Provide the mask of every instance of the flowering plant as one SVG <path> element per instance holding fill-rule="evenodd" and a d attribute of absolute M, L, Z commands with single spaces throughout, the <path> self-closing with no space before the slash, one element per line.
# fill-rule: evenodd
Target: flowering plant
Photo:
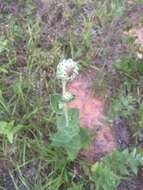
<path fill-rule="evenodd" d="M 66 86 L 68 82 L 74 80 L 78 74 L 78 71 L 79 69 L 76 62 L 75 62 L 71 59 L 67 59 L 66 61 L 65 59 L 59 63 L 57 67 L 57 74 L 56 74 L 58 79 L 61 80 L 62 84 L 62 87 L 63 109 L 66 121 L 66 126 L 68 126 L 68 118 L 67 103 L 73 99 L 74 97 L 74 96 L 71 92 L 67 91 Z"/>
<path fill-rule="evenodd" d="M 89 143 L 90 139 L 89 134 L 87 129 L 80 128 L 79 114 L 79 110 L 77 109 L 69 109 L 68 106 L 68 102 L 72 101 L 74 97 L 72 93 L 67 90 L 67 83 L 75 79 L 78 74 L 79 69 L 77 63 L 70 59 L 65 60 L 65 58 L 63 61 L 59 63 L 57 67 L 57 71 L 56 75 L 59 80 L 61 81 L 62 85 L 62 95 L 58 94 L 52 95 L 51 98 L 51 105 L 53 109 L 56 113 L 57 121 L 57 131 L 52 137 L 52 145 L 57 147 L 61 147 L 65 149 L 67 153 L 70 160 L 72 160 L 77 157 L 76 156 L 81 148 L 85 147 L 90 144 Z"/>

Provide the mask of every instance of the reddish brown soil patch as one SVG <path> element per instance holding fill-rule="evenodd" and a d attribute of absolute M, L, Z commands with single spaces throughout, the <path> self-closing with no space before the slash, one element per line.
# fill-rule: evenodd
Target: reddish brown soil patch
<path fill-rule="evenodd" d="M 94 71 L 88 71 L 88 73 L 84 74 L 80 74 L 77 78 L 77 79 L 70 83 L 68 86 L 69 91 L 73 93 L 76 97 L 75 100 L 70 103 L 69 106 L 73 108 L 78 108 L 80 111 L 80 121 L 81 127 L 89 128 L 93 130 L 93 133 L 95 133 L 95 137 L 89 150 L 84 150 L 80 153 L 85 156 L 87 160 L 91 163 L 98 159 L 99 155 L 103 155 L 116 149 L 116 142 L 112 130 L 109 126 L 106 120 L 106 116 L 104 112 L 105 108 L 105 103 L 103 99 L 96 98 L 95 96 L 92 96 L 91 89 L 92 78 L 95 77 L 95 73 L 92 72 Z"/>

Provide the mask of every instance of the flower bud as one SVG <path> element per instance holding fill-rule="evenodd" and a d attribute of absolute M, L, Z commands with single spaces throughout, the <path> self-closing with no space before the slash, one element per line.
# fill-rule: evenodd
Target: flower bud
<path fill-rule="evenodd" d="M 56 74 L 57 78 L 63 81 L 66 81 L 67 82 L 75 79 L 78 74 L 78 71 L 79 69 L 76 62 L 75 62 L 71 59 L 65 59 L 59 63 L 57 67 L 57 72 Z"/>

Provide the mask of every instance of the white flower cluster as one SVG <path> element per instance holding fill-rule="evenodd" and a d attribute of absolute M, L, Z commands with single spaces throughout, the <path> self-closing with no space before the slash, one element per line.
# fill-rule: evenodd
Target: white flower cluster
<path fill-rule="evenodd" d="M 79 69 L 76 62 L 75 62 L 71 59 L 65 59 L 59 63 L 57 67 L 57 72 L 56 74 L 58 79 L 59 79 L 66 82 L 70 81 L 74 79 L 75 79 L 78 74 L 78 71 Z"/>

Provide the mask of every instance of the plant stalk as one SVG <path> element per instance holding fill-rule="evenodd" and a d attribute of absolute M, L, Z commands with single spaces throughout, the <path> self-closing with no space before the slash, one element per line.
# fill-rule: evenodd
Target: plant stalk
<path fill-rule="evenodd" d="M 69 126 L 68 113 L 67 103 L 64 101 L 64 103 L 63 110 L 66 122 L 66 127 L 68 127 Z M 64 99 L 66 92 L 66 86 L 67 82 L 66 81 L 62 81 L 62 89 L 63 99 Z"/>

